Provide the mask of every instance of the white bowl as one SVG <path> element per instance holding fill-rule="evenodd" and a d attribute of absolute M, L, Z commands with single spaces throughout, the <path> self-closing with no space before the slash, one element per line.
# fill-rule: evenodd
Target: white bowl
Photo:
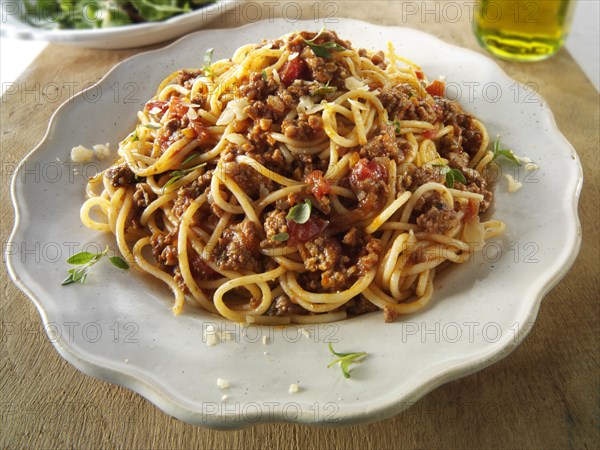
<path fill-rule="evenodd" d="M 82 47 L 105 49 L 120 49 L 147 46 L 172 39 L 200 29 L 233 8 L 243 8 L 244 0 L 218 0 L 200 9 L 175 16 L 163 21 L 127 25 L 115 27 L 94 29 L 56 29 L 39 28 L 23 22 L 18 17 L 19 7 L 17 2 L 13 0 L 0 0 L 0 5 L 2 12 L 2 26 L 0 30 L 2 36 L 30 40 L 39 40 Z"/>

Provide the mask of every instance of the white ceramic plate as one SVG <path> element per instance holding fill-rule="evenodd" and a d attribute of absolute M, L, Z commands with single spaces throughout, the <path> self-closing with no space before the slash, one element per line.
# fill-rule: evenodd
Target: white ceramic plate
<path fill-rule="evenodd" d="M 301 29 L 319 30 L 322 25 L 309 22 L 292 25 L 284 21 L 259 23 L 233 30 L 204 31 L 192 34 L 165 48 L 133 57 L 117 65 L 92 89 L 76 96 L 58 109 L 41 144 L 27 156 L 14 177 L 12 191 L 17 220 L 7 253 L 8 268 L 17 285 L 36 303 L 50 337 L 60 354 L 83 372 L 131 388 L 180 420 L 211 427 L 232 428 L 272 420 L 306 423 L 355 423 L 381 419 L 398 413 L 435 387 L 481 369 L 505 356 L 520 343 L 533 324 L 542 298 L 569 269 L 581 245 L 577 203 L 583 175 L 576 153 L 558 130 L 549 109 L 540 97 L 507 77 L 492 60 L 415 30 L 377 26 L 353 20 L 340 20 L 333 28 L 358 47 L 382 49 L 390 39 L 400 53 L 421 64 L 431 80 L 445 74 L 450 94 L 456 98 L 461 91 L 461 104 L 486 123 L 491 136 L 502 135 L 502 143 L 539 164 L 539 171 L 509 171 L 524 184 L 519 192 L 508 194 L 505 179 L 498 186 L 494 215 L 507 223 L 506 235 L 486 245 L 485 252 L 466 265 L 452 267 L 436 279 L 435 295 L 428 309 L 388 325 L 378 312 L 338 323 L 319 326 L 283 328 L 255 327 L 243 328 L 201 312 L 188 312 L 176 318 L 171 313 L 172 297 L 167 288 L 136 271 L 119 271 L 106 264 L 96 266 L 85 285 L 60 286 L 68 268 L 65 259 L 92 242 L 98 247 L 113 243 L 110 236 L 88 230 L 79 222 L 78 211 L 84 197 L 85 174 L 91 175 L 99 168 L 92 163 L 77 170 L 65 163 L 72 146 L 110 142 L 113 147 L 134 127 L 137 112 L 166 75 L 178 68 L 202 65 L 201 56 L 208 47 L 215 47 L 215 58 L 229 57 L 239 45 Z M 368 351 L 368 358 L 353 370 L 351 379 L 344 379 L 338 367 L 326 368 L 332 358 L 326 346 L 332 340 L 337 351 Z M 208 348 L 203 332 L 209 324 L 232 333 L 232 340 Z M 229 381 L 232 387 L 221 392 L 215 381 L 220 377 Z M 300 385 L 300 393 L 287 393 L 292 382 Z M 262 336 L 268 336 L 269 345 L 263 345 Z"/>
<path fill-rule="evenodd" d="M 23 22 L 19 18 L 19 2 L 15 0 L 0 0 L 0 5 L 2 12 L 2 26 L 0 30 L 2 36 L 30 40 L 40 40 L 83 47 L 106 49 L 118 49 L 140 47 L 154 44 L 178 37 L 202 28 L 232 8 L 243 8 L 243 0 L 219 0 L 200 9 L 173 17 L 165 21 L 136 24 L 108 28 L 76 30 L 66 29 L 48 29 L 35 27 Z"/>

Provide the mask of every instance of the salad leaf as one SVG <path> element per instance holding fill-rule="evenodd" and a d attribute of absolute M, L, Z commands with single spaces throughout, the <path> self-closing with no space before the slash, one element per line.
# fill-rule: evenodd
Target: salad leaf
<path fill-rule="evenodd" d="M 105 28 L 143 22 L 160 21 L 165 20 L 176 15 L 204 7 L 207 3 L 212 3 L 216 0 L 36 0 L 24 0 L 20 9 L 20 20 L 30 25 L 43 28 L 84 29 Z"/>
<path fill-rule="evenodd" d="M 167 19 L 178 13 L 182 13 L 191 11 L 191 9 L 188 2 L 182 2 L 175 0 L 132 0 L 130 3 L 135 7 L 141 17 L 147 21 L 159 21 Z"/>

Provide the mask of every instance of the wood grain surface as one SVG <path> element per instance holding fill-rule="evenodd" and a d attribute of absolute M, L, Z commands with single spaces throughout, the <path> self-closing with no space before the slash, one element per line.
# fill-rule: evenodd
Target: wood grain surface
<path fill-rule="evenodd" d="M 34 305 L 12 283 L 3 265 L 1 311 L 2 322 L 0 372 L 1 405 L 0 446 L 4 448 L 310 448 L 596 448 L 600 445 L 599 320 L 599 134 L 599 95 L 565 49 L 552 59 L 537 64 L 499 63 L 508 74 L 519 82 L 534 82 L 554 112 L 558 126 L 576 149 L 583 163 L 585 177 L 579 207 L 583 237 L 581 251 L 569 274 L 544 298 L 535 326 L 525 342 L 506 358 L 480 372 L 438 388 L 398 416 L 372 424 L 338 428 L 311 427 L 289 424 L 261 425 L 237 431 L 222 432 L 188 425 L 170 417 L 140 396 L 124 388 L 85 376 L 59 356 L 46 336 Z M 147 49 L 103 51 L 50 44 L 1 100 L 1 234 L 4 250 L 14 221 L 8 186 L 14 165 L 41 140 L 51 114 L 69 94 L 95 81 L 121 59 Z M 398 1 L 324 2 L 294 2 L 306 18 L 333 13 L 334 17 L 351 17 L 381 24 L 414 27 L 481 53 L 470 30 L 469 2 L 402 2 Z M 249 21 L 242 8 L 237 13 L 215 21 L 209 27 L 233 27 Z M 273 2 L 260 8 L 262 19 L 283 14 L 283 2 Z M 459 21 L 447 4 L 461 7 Z"/>

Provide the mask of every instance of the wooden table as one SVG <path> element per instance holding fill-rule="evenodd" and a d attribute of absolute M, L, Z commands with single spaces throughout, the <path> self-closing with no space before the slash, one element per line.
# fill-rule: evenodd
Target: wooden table
<path fill-rule="evenodd" d="M 508 357 L 478 373 L 436 389 L 404 413 L 374 424 L 333 429 L 284 424 L 261 425 L 238 431 L 222 432 L 191 426 L 171 418 L 137 394 L 123 388 L 85 376 L 60 357 L 47 339 L 34 305 L 16 288 L 3 269 L 1 306 L 2 322 L 0 447 L 54 448 L 59 447 L 131 447 L 270 448 L 292 447 L 311 448 L 481 448 L 486 447 L 565 448 L 597 448 L 599 444 L 599 341 L 598 337 L 599 263 L 599 96 L 569 54 L 564 50 L 546 62 L 533 64 L 499 63 L 510 76 L 521 82 L 535 82 L 554 112 L 559 127 L 576 149 L 583 163 L 585 181 L 580 199 L 583 245 L 573 268 L 545 298 L 533 330 L 522 345 Z M 7 241 L 12 224 L 12 209 L 9 198 L 10 169 L 43 137 L 50 115 L 70 93 L 96 80 L 118 61 L 146 49 L 104 51 L 49 45 L 2 100 L 1 113 L 2 196 L 0 220 L 3 244 Z M 463 7 L 458 20 L 446 3 L 373 1 L 365 2 L 301 2 L 305 19 L 334 12 L 334 17 L 352 17 L 380 24 L 417 27 L 452 43 L 481 52 L 470 30 L 469 2 L 449 2 Z M 211 27 L 231 27 L 242 23 L 249 16 L 243 10 L 211 23 Z M 283 13 L 282 4 L 274 2 L 262 8 L 262 18 Z"/>

